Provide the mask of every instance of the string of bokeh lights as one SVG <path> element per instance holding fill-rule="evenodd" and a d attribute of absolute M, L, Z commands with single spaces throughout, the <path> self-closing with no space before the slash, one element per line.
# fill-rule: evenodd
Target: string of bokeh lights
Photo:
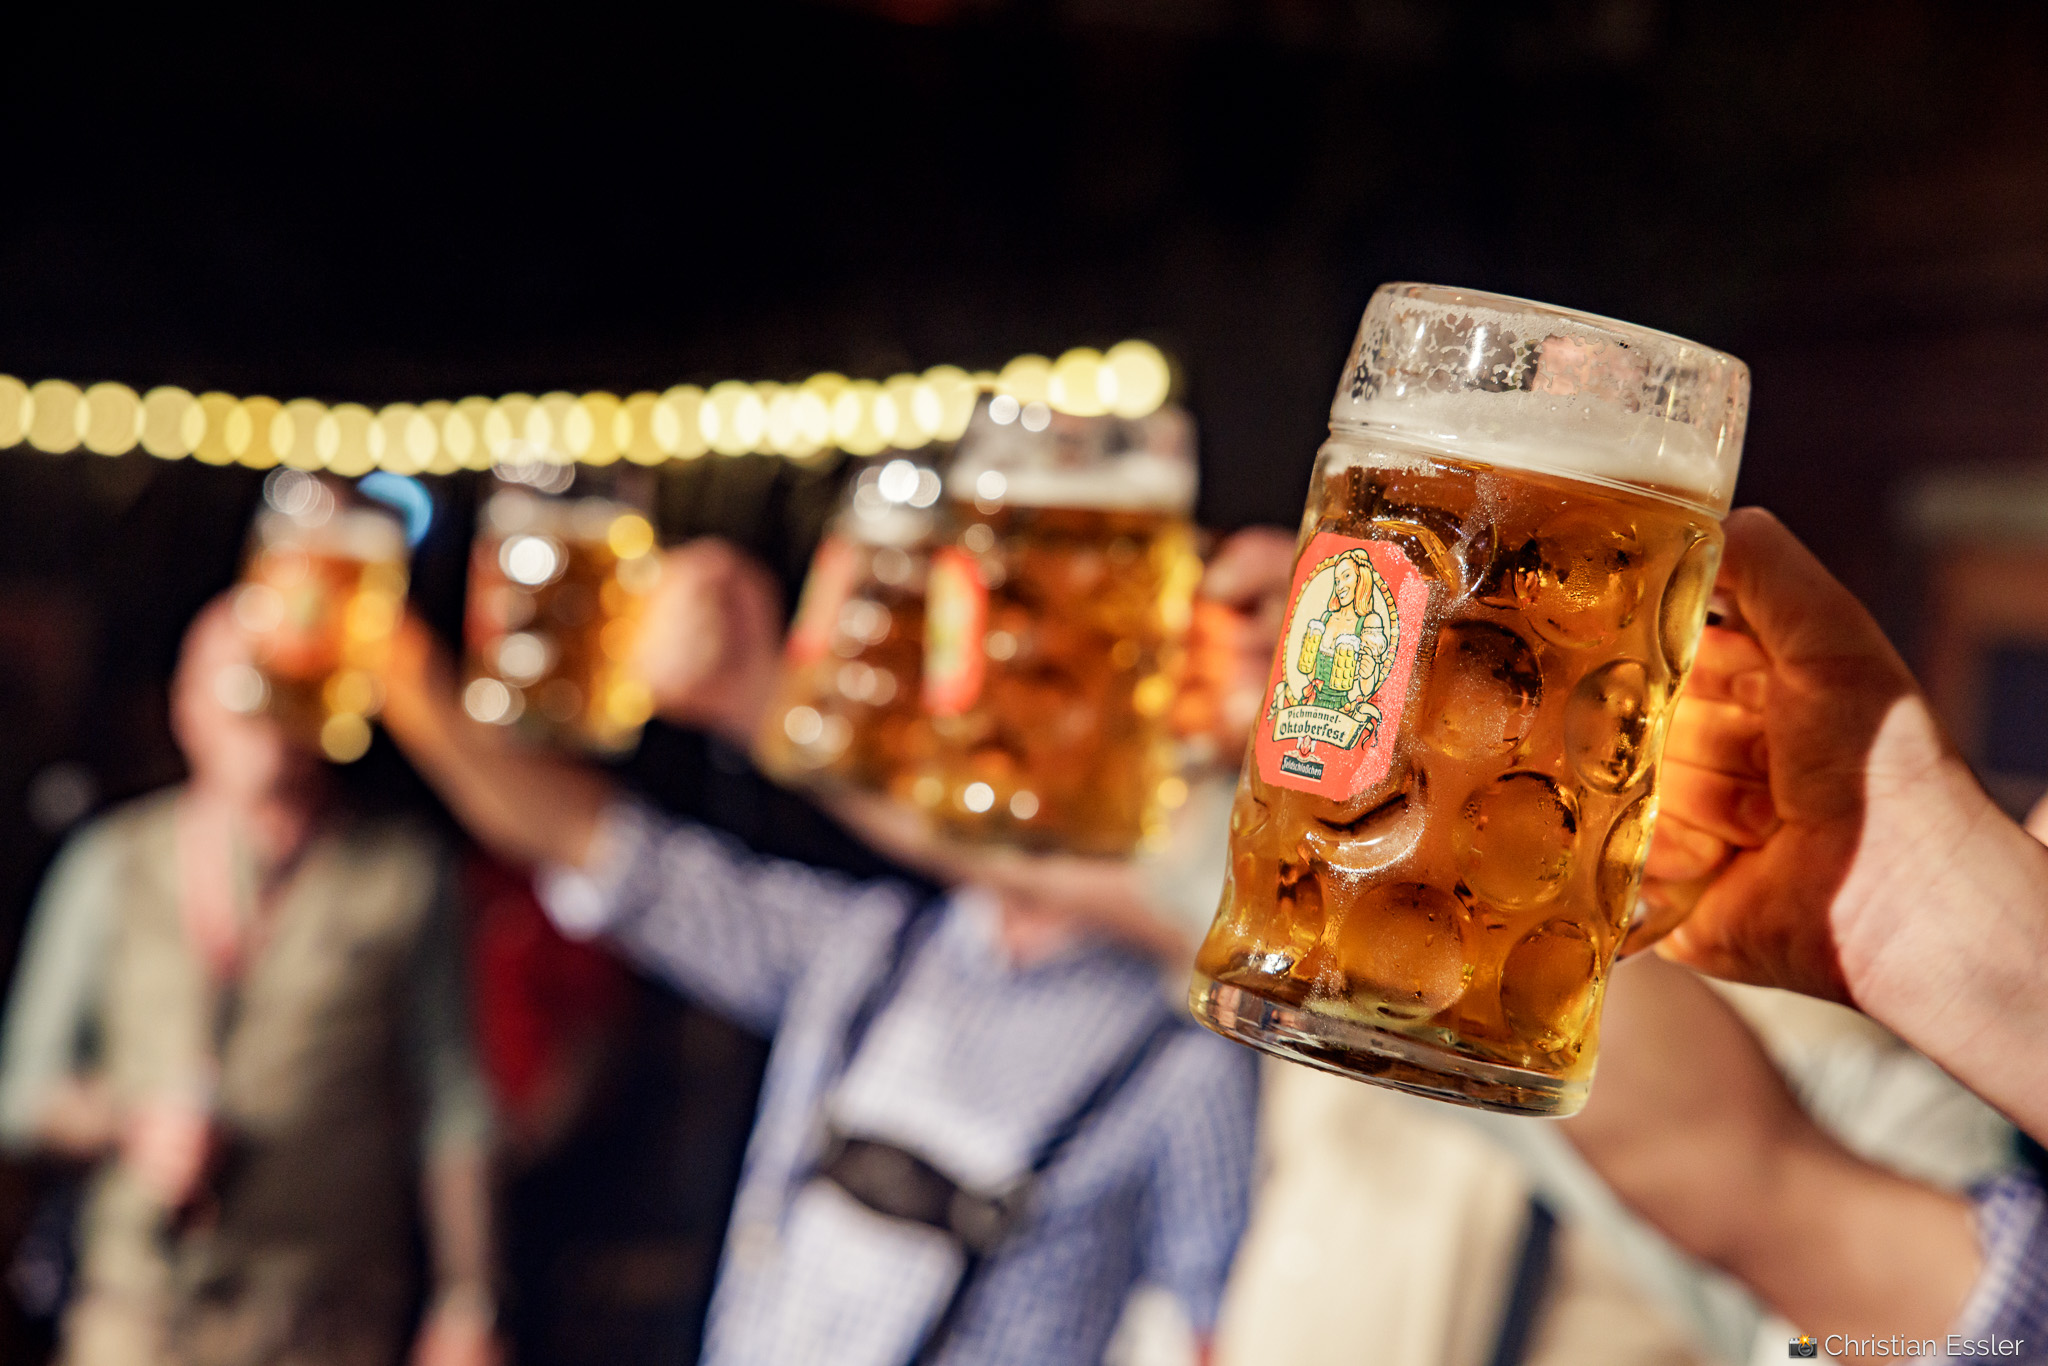
<path fill-rule="evenodd" d="M 84 387 L 53 378 L 32 385 L 0 374 L 0 450 L 25 445 L 54 455 L 81 449 L 111 457 L 139 448 L 158 458 L 262 469 L 281 466 L 353 477 L 381 469 L 401 474 L 445 474 L 537 460 L 653 465 L 707 455 L 771 454 L 808 462 L 838 451 L 858 456 L 958 439 L 985 392 L 1013 399 L 1026 427 L 1043 427 L 1054 410 L 1080 416 L 1147 417 L 1167 400 L 1172 377 L 1166 358 L 1148 342 L 1127 340 L 1103 352 L 1077 347 L 1056 358 L 1022 355 L 997 372 L 970 372 L 948 365 L 874 382 L 825 372 L 793 385 L 731 381 L 619 396 L 607 392 L 523 394 L 383 406 L 238 396 L 161 385 L 143 394 L 114 381 Z"/>

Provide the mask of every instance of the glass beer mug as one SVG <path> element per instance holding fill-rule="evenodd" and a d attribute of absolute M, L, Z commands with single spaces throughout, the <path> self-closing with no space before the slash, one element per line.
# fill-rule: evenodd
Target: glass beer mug
<path fill-rule="evenodd" d="M 220 682 L 224 702 L 239 711 L 267 710 L 293 735 L 337 763 L 353 762 L 367 750 L 371 739 L 369 720 L 380 710 L 386 653 L 402 612 L 408 584 L 407 540 L 401 519 L 388 508 L 362 498 L 348 482 L 281 468 L 265 478 L 264 503 L 253 524 L 248 558 L 231 608 L 249 643 L 254 671 L 237 670 Z"/>
<path fill-rule="evenodd" d="M 833 783 L 903 796 L 930 746 L 920 702 L 927 574 L 943 482 L 935 467 L 898 454 L 871 462 L 851 481 L 848 496 L 813 558 L 785 646 L 779 690 L 754 748 L 765 772 L 787 781 Z"/>
<path fill-rule="evenodd" d="M 1683 909 L 1640 904 L 1640 875 L 1657 809 L 1658 763 L 1670 710 L 1692 662 L 1722 546 L 1747 411 L 1749 372 L 1737 359 L 1667 334 L 1514 299 L 1405 283 L 1381 287 L 1368 306 L 1315 466 L 1284 630 L 1231 819 L 1230 868 L 1219 911 L 1199 955 L 1190 1004 L 1210 1028 L 1284 1057 L 1436 1098 L 1519 1114 L 1565 1115 L 1581 1107 L 1593 1072 L 1603 983 L 1616 956 L 1662 935 Z"/>
<path fill-rule="evenodd" d="M 653 526 L 642 510 L 651 500 L 648 471 L 591 469 L 564 462 L 534 461 L 499 465 L 482 506 L 472 546 L 465 631 L 465 709 L 478 721 L 520 727 L 547 739 L 606 754 L 629 749 L 652 710 L 651 691 L 631 670 L 646 600 L 660 572 Z"/>
<path fill-rule="evenodd" d="M 933 556 L 929 579 L 923 698 L 934 736 L 935 759 L 913 786 L 912 798 L 949 835 L 1082 854 L 1125 855 L 1163 834 L 1167 808 L 1185 793 L 1169 723 L 1200 566 L 1190 519 L 1196 488 L 1191 422 L 1171 407 L 1142 420 L 1073 417 L 1000 395 L 982 404 L 959 445 L 945 482 L 954 535 Z"/>

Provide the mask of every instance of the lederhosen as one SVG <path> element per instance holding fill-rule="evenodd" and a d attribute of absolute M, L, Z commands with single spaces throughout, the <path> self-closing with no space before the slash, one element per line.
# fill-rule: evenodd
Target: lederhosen
<path fill-rule="evenodd" d="M 1033 1151 L 1024 1176 L 1002 1191 L 973 1191 L 962 1187 L 920 1156 L 889 1143 L 844 1135 L 829 1127 L 814 1178 L 829 1181 L 876 1214 L 933 1228 L 951 1238 L 963 1253 L 962 1264 L 942 1308 L 922 1332 L 905 1366 L 923 1366 L 937 1359 L 956 1328 L 964 1306 L 985 1267 L 1028 1212 L 1037 1182 L 1094 1116 L 1122 1091 L 1185 1023 L 1167 1010 L 1114 1059 L 1080 1101 L 1062 1116 Z M 894 939 L 891 958 L 850 1021 L 840 1067 L 843 1076 L 880 1009 L 894 996 L 909 966 L 936 931 L 945 899 L 936 897 L 909 913 Z"/>

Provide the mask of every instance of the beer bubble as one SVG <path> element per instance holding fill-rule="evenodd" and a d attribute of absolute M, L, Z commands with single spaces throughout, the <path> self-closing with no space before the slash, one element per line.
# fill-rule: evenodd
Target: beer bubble
<path fill-rule="evenodd" d="M 1430 677 L 1425 736 L 1430 745 L 1455 758 L 1475 758 L 1505 755 L 1524 740 L 1535 718 L 1542 696 L 1542 673 L 1531 648 L 1512 630 L 1488 623 L 1470 622 L 1448 626 L 1439 635 Z"/>
<path fill-rule="evenodd" d="M 1598 866 L 1597 887 L 1599 904 L 1611 927 L 1618 933 L 1625 931 L 1634 919 L 1643 863 L 1654 831 L 1658 803 L 1654 793 L 1646 793 L 1627 807 L 1616 820 L 1605 841 Z"/>
<path fill-rule="evenodd" d="M 1012 816 L 1021 821 L 1029 821 L 1037 815 L 1040 809 L 1040 802 L 1035 794 L 1027 790 L 1020 790 L 1013 794 L 1008 805 Z"/>
<path fill-rule="evenodd" d="M 1582 678 L 1565 706 L 1565 748 L 1576 773 L 1593 788 L 1617 793 L 1635 783 L 1647 764 L 1650 710 L 1646 667 L 1634 660 L 1618 659 Z"/>
<path fill-rule="evenodd" d="M 1326 891 L 1331 905 L 1323 943 L 1333 954 L 1352 994 L 1381 1016 L 1406 1020 L 1423 1020 L 1453 1005 L 1463 994 L 1470 978 L 1460 931 L 1461 909 L 1455 899 L 1440 889 L 1416 882 L 1381 883 L 1354 897 L 1334 879 Z"/>
<path fill-rule="evenodd" d="M 485 677 L 472 681 L 464 691 L 463 701 L 465 710 L 475 720 L 489 724 L 505 724 L 516 718 L 517 712 L 515 705 L 518 695 L 498 679 Z"/>
<path fill-rule="evenodd" d="M 994 790 L 990 784 L 978 781 L 969 784 L 962 790 L 960 798 L 962 804 L 968 811 L 978 814 L 985 813 L 992 809 L 995 799 Z"/>
<path fill-rule="evenodd" d="M 229 711 L 244 715 L 251 715 L 261 710 L 268 701 L 269 689 L 261 674 L 249 664 L 232 664 L 221 669 L 215 678 L 214 693 L 216 700 Z"/>
<path fill-rule="evenodd" d="M 1634 619 L 1641 592 L 1639 571 L 1643 554 L 1632 530 L 1617 530 L 1610 515 L 1590 509 L 1573 509 L 1550 519 L 1524 549 L 1514 574 L 1516 599 L 1539 634 L 1552 643 L 1576 649 L 1608 643 Z"/>
<path fill-rule="evenodd" d="M 1686 549 L 1666 586 L 1659 611 L 1659 638 L 1666 664 L 1676 678 L 1681 678 L 1691 669 L 1722 549 L 1719 539 L 1702 537 Z"/>
<path fill-rule="evenodd" d="M 1468 799 L 1453 830 L 1454 857 L 1467 885 L 1481 898 L 1510 909 L 1530 908 L 1556 896 L 1572 869 L 1578 821 L 1574 800 L 1545 774 L 1528 771 L 1507 773 L 1475 791 Z"/>
<path fill-rule="evenodd" d="M 823 718 L 817 710 L 808 706 L 797 706 L 789 709 L 783 720 L 784 733 L 791 742 L 801 747 L 815 744 L 823 734 Z"/>
<path fill-rule="evenodd" d="M 506 636 L 499 644 L 496 657 L 497 671 L 512 682 L 529 683 L 539 678 L 549 667 L 553 652 L 548 641 L 536 633 L 518 632 Z"/>
<path fill-rule="evenodd" d="M 1545 922 L 1514 945 L 1502 966 L 1501 1001 L 1505 1020 L 1521 1041 L 1548 1053 L 1578 1048 L 1601 991 L 1600 954 L 1594 938 L 1580 925 L 1562 916 Z"/>
<path fill-rule="evenodd" d="M 501 569 L 512 581 L 529 586 L 538 586 L 553 580 L 562 566 L 562 557 L 559 546 L 549 537 L 526 534 L 509 537 L 501 546 L 499 556 Z"/>
<path fill-rule="evenodd" d="M 329 717 L 322 725 L 319 738 L 321 750 L 326 757 L 336 763 L 347 764 L 359 758 L 368 750 L 371 739 L 370 727 L 362 716 L 351 713 L 341 713 Z"/>

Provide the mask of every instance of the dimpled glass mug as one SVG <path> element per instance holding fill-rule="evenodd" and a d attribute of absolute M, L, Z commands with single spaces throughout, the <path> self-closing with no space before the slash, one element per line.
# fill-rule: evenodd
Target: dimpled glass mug
<path fill-rule="evenodd" d="M 1284 1057 L 1428 1096 L 1511 1113 L 1563 1116 L 1582 1106 L 1593 1072 L 1602 989 L 1615 958 L 1665 933 L 1688 906 L 1644 902 L 1639 880 L 1657 809 L 1658 761 L 1671 709 L 1693 659 L 1720 553 L 1747 413 L 1748 369 L 1733 357 L 1663 333 L 1517 299 L 1399 283 L 1377 290 L 1366 312 L 1314 470 L 1285 624 L 1231 820 L 1230 869 L 1217 918 L 1199 954 L 1190 1004 L 1209 1028 Z"/>

